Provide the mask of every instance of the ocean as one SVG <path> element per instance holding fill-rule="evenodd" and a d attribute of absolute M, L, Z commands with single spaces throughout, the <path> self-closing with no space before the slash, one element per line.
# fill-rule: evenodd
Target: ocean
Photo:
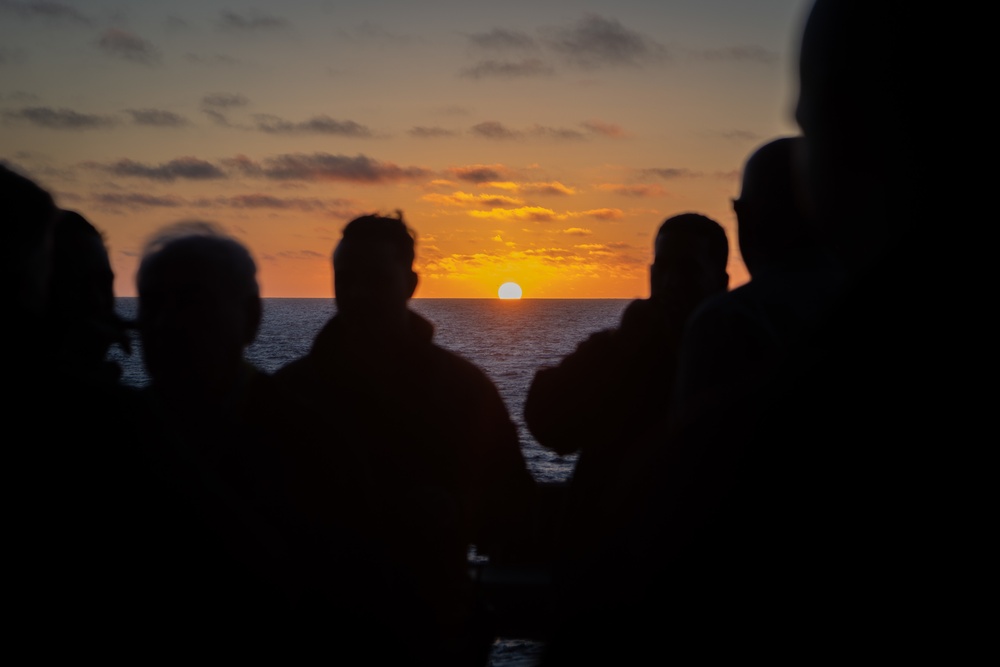
<path fill-rule="evenodd" d="M 411 308 L 435 324 L 435 343 L 461 355 L 479 366 L 495 383 L 518 430 L 525 459 L 531 473 L 539 482 L 562 482 L 568 479 L 575 463 L 575 456 L 561 457 L 543 448 L 534 440 L 523 421 L 523 405 L 534 374 L 538 368 L 558 362 L 592 332 L 616 325 L 629 299 L 412 299 Z M 297 298 L 265 298 L 261 329 L 256 340 L 247 350 L 247 359 L 264 371 L 273 371 L 308 352 L 314 337 L 336 310 L 333 299 Z M 513 638 L 500 638 L 493 647 L 488 667 L 531 667 L 537 663 L 542 647 L 538 642 Z M 122 365 L 124 383 L 141 387 L 149 380 L 143 367 L 139 341 L 133 337 L 133 354 L 127 357 L 118 347 L 110 355 Z M 125 318 L 132 319 L 136 316 L 137 298 L 118 297 L 117 310 Z"/>

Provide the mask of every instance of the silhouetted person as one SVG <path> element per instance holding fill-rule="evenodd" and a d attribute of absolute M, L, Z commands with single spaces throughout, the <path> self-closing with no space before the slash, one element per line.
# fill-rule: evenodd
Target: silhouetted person
<path fill-rule="evenodd" d="M 914 240 L 925 244 L 929 237 L 913 230 L 923 222 L 919 209 L 935 199 L 919 173 L 921 142 L 912 142 L 903 120 L 922 107 L 927 82 L 911 80 L 913 46 L 902 3 L 816 0 L 802 32 L 796 117 L 805 139 L 806 200 L 836 258 L 846 268 L 846 286 L 812 328 L 803 332 L 757 382 L 714 393 L 713 402 L 675 415 L 657 439 L 660 455 L 631 480 L 636 515 L 607 543 L 600 571 L 617 573 L 600 583 L 605 591 L 578 614 L 579 626 L 551 649 L 547 665 L 571 665 L 579 658 L 627 661 L 662 647 L 706 660 L 761 658 L 783 661 L 818 655 L 846 660 L 862 651 L 905 659 L 926 658 L 940 648 L 951 658 L 964 644 L 951 619 L 964 605 L 946 593 L 963 567 L 950 553 L 969 554 L 969 543 L 960 536 L 974 498 L 955 506 L 952 475 L 961 474 L 950 462 L 975 419 L 970 394 L 948 369 L 964 355 L 965 335 L 940 281 L 911 288 Z M 945 233 L 932 257 L 947 265 L 952 242 Z"/>
<path fill-rule="evenodd" d="M 243 358 L 246 347 L 254 340 L 262 313 L 254 260 L 244 246 L 210 223 L 177 223 L 159 230 L 145 244 L 136 279 L 138 294 L 137 328 L 149 384 L 142 390 L 146 408 L 142 416 L 142 442 L 161 487 L 153 501 L 162 499 L 162 506 L 151 508 L 150 522 L 166 535 L 159 561 L 169 573 L 163 594 L 167 613 L 188 616 L 195 628 L 213 616 L 245 623 L 243 616 L 265 618 L 288 603 L 280 597 L 270 552 L 256 534 L 272 529 L 264 519 L 266 486 L 271 480 L 266 451 L 253 433 L 253 408 L 266 392 L 266 376 Z M 275 610 L 261 614 L 268 604 Z"/>
<path fill-rule="evenodd" d="M 62 433 L 53 433 L 50 420 L 54 405 L 49 393 L 58 380 L 52 377 L 55 367 L 45 349 L 44 318 L 51 263 L 51 240 L 57 209 L 51 194 L 31 179 L 0 163 L 0 278 L 6 296 L 4 323 L 0 329 L 4 358 L 4 398 L 0 408 L 5 430 L 5 491 L 11 502 L 7 512 L 6 561 L 13 575 L 6 596 L 11 621 L 7 628 L 13 640 L 34 646 L 45 639 L 38 625 L 57 625 L 50 600 L 61 597 L 67 578 L 62 577 L 60 548 L 65 547 L 56 522 L 64 500 L 59 484 L 61 476 L 53 483 L 51 463 L 65 443 Z"/>
<path fill-rule="evenodd" d="M 369 627 L 352 578 L 364 576 L 359 559 L 342 559 L 337 540 L 351 541 L 349 535 L 332 535 L 332 523 L 318 524 L 301 509 L 292 493 L 302 469 L 313 465 L 299 456 L 301 436 L 273 388 L 271 377 L 245 359 L 245 350 L 255 339 L 263 312 L 254 259 L 244 245 L 211 223 L 185 222 L 162 228 L 146 243 L 137 274 L 139 339 L 150 384 L 141 391 L 145 401 L 139 414 L 140 444 L 153 475 L 142 498 L 148 517 L 139 532 L 152 561 L 160 569 L 148 610 L 169 632 L 176 632 L 175 645 L 190 648 L 205 643 L 232 656 L 257 657 L 279 647 L 282 651 L 314 649 L 328 642 L 371 639 L 360 633 Z M 334 498 L 345 475 L 330 474 L 326 478 Z M 369 591 L 378 596 L 378 581 L 367 581 Z M 334 594 L 335 580 L 345 584 Z"/>
<path fill-rule="evenodd" d="M 785 136 L 768 141 L 753 151 L 744 164 L 740 195 L 734 201 L 740 251 L 751 277 L 750 282 L 706 300 L 693 314 L 686 326 L 671 410 L 677 410 L 689 401 L 711 401 L 710 393 L 720 384 L 754 381 L 782 355 L 804 329 L 812 326 L 827 309 L 840 286 L 840 270 L 828 248 L 821 242 L 815 222 L 808 217 L 799 158 L 805 140 L 799 136 Z"/>
<path fill-rule="evenodd" d="M 728 284 L 727 266 L 729 246 L 725 231 L 716 221 L 698 213 L 684 213 L 667 218 L 658 229 L 654 245 L 654 260 L 650 267 L 650 298 L 635 300 L 626 307 L 619 326 L 593 333 L 556 366 L 538 369 L 528 392 L 524 409 L 524 420 L 539 444 L 561 455 L 579 454 L 570 483 L 568 502 L 557 545 L 563 572 L 607 530 L 618 518 L 605 515 L 608 489 L 621 470 L 624 461 L 635 453 L 636 438 L 669 405 L 682 332 L 688 317 L 704 299 L 726 291 Z"/>
<path fill-rule="evenodd" d="M 112 345 L 120 345 L 127 353 L 131 353 L 128 325 L 115 310 L 114 277 L 103 233 L 78 212 L 70 210 L 60 210 L 54 227 L 52 270 L 47 308 L 47 334 L 51 337 L 47 350 L 57 361 L 64 372 L 81 383 L 80 391 L 98 389 L 119 383 L 121 366 L 106 357 Z"/>
<path fill-rule="evenodd" d="M 7 566 L 16 573 L 5 595 L 12 618 L 8 628 L 12 639 L 27 650 L 56 635 L 79 650 L 87 650 L 101 641 L 109 619 L 119 615 L 96 613 L 94 600 L 115 601 L 123 587 L 119 530 L 127 524 L 119 521 L 117 486 L 123 463 L 118 456 L 126 439 L 117 437 L 118 404 L 115 379 L 93 383 L 83 380 L 70 356 L 62 355 L 53 341 L 52 299 L 62 288 L 59 280 L 68 267 L 60 254 L 63 228 L 57 229 L 60 212 L 50 194 L 33 181 L 0 164 L 0 215 L 3 221 L 2 270 L 8 297 L 2 336 L 5 351 L 3 417 L 5 428 L 5 492 L 11 503 L 7 528 Z"/>
<path fill-rule="evenodd" d="M 312 420 L 326 436 L 316 444 L 329 449 L 333 457 L 352 445 L 362 452 L 375 474 L 371 495 L 383 501 L 372 520 L 372 538 L 381 544 L 390 564 L 392 593 L 385 601 L 386 643 L 402 647 L 410 664 L 447 665 L 485 665 L 493 638 L 489 627 L 480 627 L 467 561 L 470 546 L 500 563 L 521 557 L 528 536 L 535 483 L 525 465 L 514 425 L 493 382 L 473 363 L 433 343 L 433 325 L 407 307 L 419 280 L 413 269 L 415 236 L 400 216 L 365 215 L 349 222 L 333 254 L 336 313 L 317 336 L 309 353 L 278 370 L 274 378 L 297 400 L 303 420 Z"/>

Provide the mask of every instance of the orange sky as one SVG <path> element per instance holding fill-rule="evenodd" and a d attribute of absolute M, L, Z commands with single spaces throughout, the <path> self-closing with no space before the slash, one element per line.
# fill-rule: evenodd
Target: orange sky
<path fill-rule="evenodd" d="M 796 132 L 791 113 L 795 43 L 806 0 L 616 1 L 488 4 L 466 1 L 336 3 L 293 0 L 250 8 L 213 1 L 127 4 L 99 1 L 71 3 L 0 0 L 0 159 L 50 189 L 61 206 L 80 211 L 107 235 L 119 296 L 135 295 L 134 272 L 143 240 L 160 225 L 183 219 L 215 220 L 243 240 L 257 258 L 264 297 L 331 297 L 330 254 L 346 221 L 362 213 L 400 210 L 417 232 L 418 297 L 495 298 L 500 283 L 517 282 L 527 298 L 630 298 L 646 296 L 653 235 L 662 219 L 687 210 L 708 214 L 726 227 L 733 244 L 730 271 L 734 287 L 749 278 L 738 256 L 730 199 L 738 194 L 738 172 L 744 158 L 767 138 Z"/>

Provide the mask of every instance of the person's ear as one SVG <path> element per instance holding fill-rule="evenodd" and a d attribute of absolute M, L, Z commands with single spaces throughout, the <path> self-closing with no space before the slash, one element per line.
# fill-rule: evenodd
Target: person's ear
<path fill-rule="evenodd" d="M 408 279 L 408 291 L 407 298 L 411 298 L 415 292 L 417 286 L 419 281 L 418 275 L 415 271 L 411 270 Z"/>
<path fill-rule="evenodd" d="M 650 297 L 659 296 L 663 290 L 662 283 L 664 278 L 663 275 L 662 267 L 654 262 L 649 267 L 649 291 Z"/>

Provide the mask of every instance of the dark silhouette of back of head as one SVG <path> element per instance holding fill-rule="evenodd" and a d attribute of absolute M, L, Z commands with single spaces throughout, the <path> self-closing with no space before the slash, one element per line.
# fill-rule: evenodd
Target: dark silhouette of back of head
<path fill-rule="evenodd" d="M 418 277 L 412 266 L 415 254 L 415 233 L 406 225 L 401 213 L 394 217 L 367 215 L 354 219 L 344 228 L 342 237 L 333 254 L 334 286 L 338 313 L 352 330 L 364 330 L 367 335 L 382 337 L 396 335 L 407 323 L 407 304 L 416 289 Z"/>
<path fill-rule="evenodd" d="M 714 220 L 702 214 L 688 212 L 669 217 L 659 227 L 654 244 L 654 260 L 650 268 L 650 299 L 655 302 L 668 302 L 675 305 L 671 308 L 680 317 L 686 318 L 695 307 L 708 296 L 727 289 L 729 277 L 726 269 L 729 255 L 729 243 L 724 229 Z"/>
<path fill-rule="evenodd" d="M 146 244 L 137 275 L 139 299 L 138 323 L 144 361 L 153 385 L 175 397 L 196 400 L 216 400 L 230 390 L 241 374 L 245 350 L 255 339 L 263 315 L 254 259 L 245 246 L 212 223 L 194 221 L 178 223 L 161 230 Z"/>
<path fill-rule="evenodd" d="M 808 216 L 807 195 L 800 171 L 804 139 L 800 136 L 784 136 L 769 141 L 755 149 L 744 163 L 740 196 L 732 202 L 737 216 L 739 247 L 744 261 L 751 276 L 758 274 L 790 254 L 804 250 L 812 251 L 819 246 L 820 240 L 815 224 Z"/>
<path fill-rule="evenodd" d="M 821 319 L 840 288 L 840 270 L 821 241 L 803 201 L 805 194 L 800 171 L 800 151 L 805 150 L 802 136 L 781 136 L 756 148 L 744 163 L 740 196 L 732 201 L 737 216 L 740 251 L 752 278 L 749 282 L 705 301 L 688 320 L 682 346 L 672 409 L 676 414 L 697 409 L 700 403 L 711 405 L 717 398 L 716 393 L 733 391 L 735 386 L 758 381 L 802 334 Z"/>

